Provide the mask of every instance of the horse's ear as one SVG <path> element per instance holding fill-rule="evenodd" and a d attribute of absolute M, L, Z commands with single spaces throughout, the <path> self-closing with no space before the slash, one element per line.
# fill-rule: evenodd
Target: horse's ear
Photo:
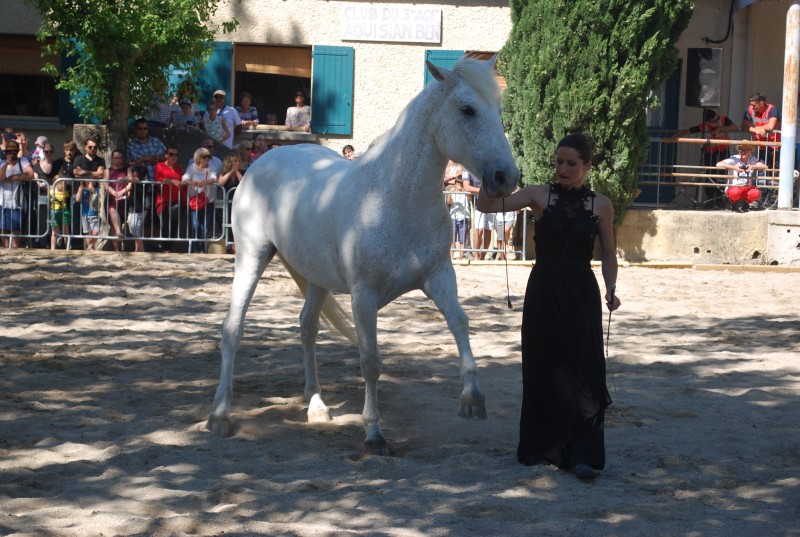
<path fill-rule="evenodd" d="M 435 79 L 441 82 L 445 82 L 450 77 L 451 73 L 447 70 L 443 68 L 438 67 L 429 61 L 427 59 L 425 62 L 428 69 L 432 75 Z"/>

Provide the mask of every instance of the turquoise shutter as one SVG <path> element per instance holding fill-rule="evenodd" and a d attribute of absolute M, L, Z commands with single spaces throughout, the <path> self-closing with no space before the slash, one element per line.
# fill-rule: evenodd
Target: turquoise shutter
<path fill-rule="evenodd" d="M 313 61 L 312 72 L 311 104 L 312 108 L 312 122 L 311 126 L 314 133 L 352 135 L 353 95 L 354 65 L 354 49 L 350 47 L 314 46 L 312 56 Z"/>
<path fill-rule="evenodd" d="M 450 50 L 425 50 L 425 59 L 436 66 L 448 69 L 452 68 L 456 61 L 463 57 L 466 51 Z M 425 85 L 434 80 L 427 67 L 424 67 L 424 83 Z"/>
<path fill-rule="evenodd" d="M 78 123 L 102 124 L 102 122 L 99 118 L 93 117 L 86 119 L 82 118 L 80 111 L 72 102 L 72 94 L 65 90 L 59 90 L 59 119 L 62 124 L 67 125 Z M 71 39 L 77 54 L 68 56 L 66 51 L 62 51 L 60 55 L 61 57 L 60 72 L 64 73 L 69 69 L 76 66 L 78 62 L 78 57 L 83 55 L 83 45 L 76 39 Z M 75 96 L 79 106 L 89 93 L 85 88 L 77 91 Z"/>
<path fill-rule="evenodd" d="M 70 100 L 70 93 L 65 90 L 58 90 L 59 100 L 59 122 L 64 125 L 72 125 L 81 122 L 78 112 Z M 60 55 L 60 72 L 63 74 L 70 68 L 74 67 L 77 63 L 77 56 L 67 56 L 66 51 L 62 51 Z"/>
<path fill-rule="evenodd" d="M 202 67 L 198 74 L 197 85 L 201 96 L 201 109 L 205 111 L 205 105 L 212 100 L 214 90 L 223 89 L 227 94 L 226 104 L 234 106 L 234 97 L 231 93 L 233 66 L 233 43 L 229 42 L 214 42 L 211 55 L 206 65 Z"/>

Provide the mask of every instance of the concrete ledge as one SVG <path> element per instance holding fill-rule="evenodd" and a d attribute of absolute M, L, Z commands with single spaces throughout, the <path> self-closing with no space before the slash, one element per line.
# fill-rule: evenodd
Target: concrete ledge
<path fill-rule="evenodd" d="M 680 263 L 736 265 L 800 265 L 800 211 L 753 211 L 743 214 L 726 211 L 688 211 L 653 209 L 629 209 L 623 224 L 617 231 L 616 241 L 619 258 L 634 263 Z"/>

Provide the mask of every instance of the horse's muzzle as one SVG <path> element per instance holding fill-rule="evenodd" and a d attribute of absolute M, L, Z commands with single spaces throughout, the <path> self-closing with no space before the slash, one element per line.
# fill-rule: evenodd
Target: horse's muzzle
<path fill-rule="evenodd" d="M 519 181 L 519 172 L 515 165 L 512 169 L 496 169 L 492 172 L 484 174 L 483 187 L 484 191 L 489 198 L 504 198 L 511 194 L 517 186 Z"/>

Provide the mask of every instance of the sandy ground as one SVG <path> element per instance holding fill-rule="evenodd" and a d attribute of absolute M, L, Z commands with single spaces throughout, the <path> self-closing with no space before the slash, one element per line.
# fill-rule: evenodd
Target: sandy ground
<path fill-rule="evenodd" d="M 514 461 L 521 390 L 518 333 L 528 267 L 508 267 L 514 310 L 505 307 L 505 272 L 502 266 L 461 266 L 456 269 L 462 303 L 471 319 L 472 341 L 487 399 L 488 421 L 468 421 L 456 416 L 460 384 L 455 346 L 439 312 L 420 292 L 410 293 L 381 311 L 379 341 L 385 358 L 378 398 L 392 457 L 361 455 L 363 388 L 355 348 L 338 334 L 322 331 L 319 346 L 320 379 L 335 420 L 327 424 L 307 424 L 302 400 L 303 374 L 297 320 L 303 301 L 281 265 L 270 264 L 253 301 L 236 367 L 234 416 L 240 429 L 233 438 L 218 438 L 204 429 L 218 375 L 220 325 L 226 310 L 233 267 L 231 257 L 18 252 L 0 254 L 2 329 L 0 339 L 0 534 L 34 536 L 192 535 L 361 536 L 417 537 L 595 535 L 800 536 L 800 273 L 625 268 L 620 271 L 618 293 L 625 304 L 611 320 L 608 384 L 614 401 L 606 423 L 607 468 L 591 485 L 553 467 L 526 468 Z"/>

